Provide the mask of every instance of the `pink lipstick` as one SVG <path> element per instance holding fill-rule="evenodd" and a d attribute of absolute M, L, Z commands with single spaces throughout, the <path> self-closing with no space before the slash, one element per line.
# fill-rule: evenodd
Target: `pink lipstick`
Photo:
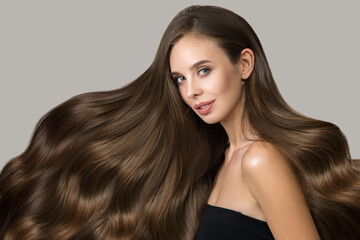
<path fill-rule="evenodd" d="M 203 102 L 198 103 L 200 104 L 195 104 L 194 108 L 195 108 L 200 114 L 205 115 L 209 113 L 212 107 L 214 102 L 216 101 L 214 100 L 211 101 Z"/>

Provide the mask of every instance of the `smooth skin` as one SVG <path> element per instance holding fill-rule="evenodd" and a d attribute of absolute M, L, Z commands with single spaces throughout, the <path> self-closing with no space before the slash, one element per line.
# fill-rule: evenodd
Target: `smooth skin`
<path fill-rule="evenodd" d="M 209 124 L 220 122 L 229 136 L 230 145 L 225 154 L 225 159 L 216 177 L 213 188 L 208 200 L 208 204 L 237 211 L 254 218 L 267 222 L 276 240 L 316 240 L 320 238 L 300 187 L 292 170 L 287 161 L 279 151 L 269 142 L 248 140 L 245 136 L 255 139 L 247 128 L 246 132 L 241 132 L 241 118 L 244 107 L 244 97 L 241 93 L 241 88 L 252 72 L 254 67 L 254 54 L 252 50 L 247 48 L 242 51 L 239 61 L 235 65 L 231 62 L 225 53 L 213 39 L 189 33 L 182 37 L 174 46 L 170 55 L 171 77 L 177 82 L 181 96 L 186 104 L 203 120 Z M 215 100 L 210 112 L 204 115 L 194 108 L 195 104 Z"/>

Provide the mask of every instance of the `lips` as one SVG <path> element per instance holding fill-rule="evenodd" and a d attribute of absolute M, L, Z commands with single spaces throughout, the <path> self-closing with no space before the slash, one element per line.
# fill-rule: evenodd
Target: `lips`
<path fill-rule="evenodd" d="M 199 104 L 195 104 L 194 107 L 196 109 L 202 108 L 206 105 L 208 105 L 214 102 L 216 100 L 210 100 L 212 101 L 200 102 Z"/>
<path fill-rule="evenodd" d="M 209 113 L 215 100 L 210 100 L 212 101 L 200 102 L 199 104 L 195 104 L 194 108 L 200 113 L 200 114 L 205 115 Z"/>

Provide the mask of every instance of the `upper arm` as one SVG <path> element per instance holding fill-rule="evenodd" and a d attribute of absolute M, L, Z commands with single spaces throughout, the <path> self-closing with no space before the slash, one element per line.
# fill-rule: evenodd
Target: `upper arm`
<path fill-rule="evenodd" d="M 244 156 L 242 162 L 242 169 L 245 183 L 259 204 L 270 228 L 276 240 L 289 239 L 309 239 L 320 239 L 316 228 L 300 187 L 292 170 L 286 160 L 275 147 L 268 143 L 257 143 L 250 147 Z"/>

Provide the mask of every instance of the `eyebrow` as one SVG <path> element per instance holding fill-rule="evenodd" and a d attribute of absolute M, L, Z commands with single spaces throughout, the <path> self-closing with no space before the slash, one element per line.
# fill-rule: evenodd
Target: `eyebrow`
<path fill-rule="evenodd" d="M 193 64 L 190 68 L 191 71 L 200 65 L 204 64 L 205 63 L 209 63 L 212 61 L 206 60 L 201 60 Z M 178 75 L 180 74 L 177 72 L 171 72 L 171 76 Z"/>

